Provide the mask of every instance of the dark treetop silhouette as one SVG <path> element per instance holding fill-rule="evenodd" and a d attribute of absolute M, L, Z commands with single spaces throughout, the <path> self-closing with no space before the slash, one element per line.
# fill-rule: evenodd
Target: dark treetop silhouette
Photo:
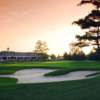
<path fill-rule="evenodd" d="M 76 37 L 78 41 L 79 42 L 74 43 L 75 46 L 83 47 L 88 46 L 93 46 L 93 48 L 97 49 L 95 50 L 98 56 L 99 54 L 100 56 L 100 8 L 99 10 L 100 6 L 100 0 L 83 0 L 77 5 L 81 5 L 89 3 L 90 4 L 94 5 L 95 7 L 88 15 L 83 18 L 78 20 L 79 21 L 76 21 L 72 22 L 78 25 L 83 29 L 87 29 L 89 31 L 86 31 L 84 35 L 77 35 Z"/>
<path fill-rule="evenodd" d="M 82 5 L 88 3 L 90 3 L 94 5 L 98 8 L 100 7 L 100 0 L 83 0 L 77 5 Z"/>

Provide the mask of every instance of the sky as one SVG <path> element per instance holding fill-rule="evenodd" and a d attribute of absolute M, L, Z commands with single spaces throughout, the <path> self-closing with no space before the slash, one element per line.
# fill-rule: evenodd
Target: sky
<path fill-rule="evenodd" d="M 52 53 L 57 54 L 62 54 L 69 51 L 69 44 L 73 41 L 75 40 L 75 35 L 84 32 L 78 26 L 74 25 L 72 25 L 72 22 L 79 19 L 83 17 L 89 13 L 92 8 L 93 7 L 88 5 L 84 6 L 82 6 L 80 7 L 76 5 L 81 1 L 79 0 L 0 0 L 0 51 L 5 50 L 9 47 L 11 51 L 30 52 L 34 50 L 35 43 L 39 40 L 46 41 L 49 49 L 49 53 L 52 54 Z"/>

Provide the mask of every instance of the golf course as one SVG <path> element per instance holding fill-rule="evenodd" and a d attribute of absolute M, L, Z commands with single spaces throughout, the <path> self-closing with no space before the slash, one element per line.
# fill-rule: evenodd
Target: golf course
<path fill-rule="evenodd" d="M 0 100 L 100 100 L 100 0 L 0 0 L 0 59 Z"/>
<path fill-rule="evenodd" d="M 98 73 L 93 73 L 98 75 L 96 77 L 80 80 L 61 81 L 59 82 L 35 83 L 21 84 L 17 84 L 17 79 L 15 78 L 0 77 L 0 100 L 48 100 L 85 100 L 83 99 L 90 100 L 100 100 L 100 94 L 99 96 L 100 88 L 100 77 L 99 73 Z M 98 61 L 49 61 L 45 62 L 13 62 L 0 63 L 0 75 L 5 75 L 12 74 L 18 71 L 28 69 L 34 69 L 38 68 L 45 69 L 54 69 L 52 70 L 58 69 L 58 70 L 45 74 L 46 77 L 52 77 L 65 75 L 71 72 L 76 71 L 97 71 L 99 72 L 100 68 L 100 62 Z"/>

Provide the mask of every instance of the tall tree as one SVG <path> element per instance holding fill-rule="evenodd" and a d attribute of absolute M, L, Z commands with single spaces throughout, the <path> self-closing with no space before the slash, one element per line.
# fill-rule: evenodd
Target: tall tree
<path fill-rule="evenodd" d="M 96 52 L 98 56 L 100 53 L 100 0 L 82 0 L 78 5 L 88 4 L 87 3 L 94 5 L 92 6 L 96 6 L 95 7 L 88 15 L 83 18 L 78 20 L 79 21 L 76 21 L 72 22 L 78 25 L 83 29 L 87 29 L 87 30 L 84 35 L 77 35 L 76 37 L 78 41 L 79 42 L 73 44 L 80 47 L 90 46 L 94 46 L 92 47 L 96 48 Z"/>
<path fill-rule="evenodd" d="M 38 40 L 35 45 L 35 50 L 33 51 L 39 55 L 39 58 L 37 60 L 41 61 L 48 60 L 48 53 L 47 55 L 48 50 L 49 50 L 45 41 Z"/>
<path fill-rule="evenodd" d="M 46 42 L 44 41 L 38 40 L 35 45 L 35 49 L 34 52 L 37 53 L 47 53 L 48 52 L 48 48 Z"/>

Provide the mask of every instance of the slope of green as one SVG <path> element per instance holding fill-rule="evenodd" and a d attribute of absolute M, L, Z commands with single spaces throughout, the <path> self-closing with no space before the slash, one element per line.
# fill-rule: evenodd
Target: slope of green
<path fill-rule="evenodd" d="M 30 84 L 24 85 L 26 84 L 7 86 L 1 86 L 0 84 L 0 100 L 100 100 L 100 77 L 96 77 L 96 78 L 86 80 L 74 81 L 64 82 L 50 83 L 34 84 Z"/>

